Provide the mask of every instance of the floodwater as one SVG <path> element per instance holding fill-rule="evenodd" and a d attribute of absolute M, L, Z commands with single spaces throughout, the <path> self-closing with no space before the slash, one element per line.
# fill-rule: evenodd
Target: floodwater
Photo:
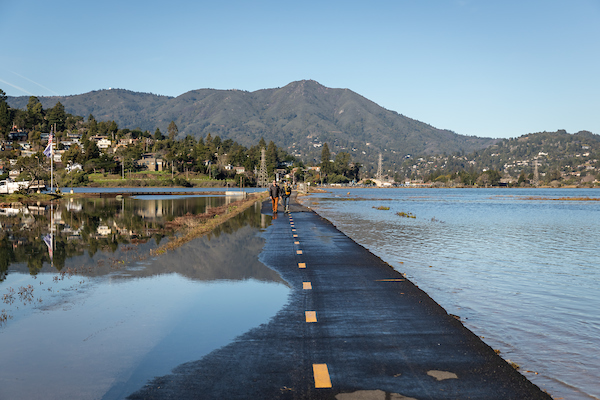
<path fill-rule="evenodd" d="M 120 399 L 138 390 L 153 377 L 167 375 L 176 365 L 195 360 L 233 341 L 235 337 L 269 320 L 287 301 L 289 288 L 279 275 L 258 260 L 265 242 L 260 233 L 270 224 L 270 217 L 260 214 L 260 204 L 229 220 L 207 236 L 196 239 L 175 250 L 156 256 L 150 251 L 165 243 L 175 234 L 164 225 L 177 216 L 203 213 L 211 207 L 217 207 L 233 200 L 225 197 L 204 197 L 146 196 L 142 198 L 108 199 L 74 199 L 49 206 L 4 208 L 0 214 L 0 312 L 4 320 L 0 325 L 0 399 Z M 53 241 L 52 254 L 44 240 Z"/>
<path fill-rule="evenodd" d="M 556 399 L 600 399 L 600 200 L 600 189 L 408 189 L 340 189 L 312 195 L 303 201 L 353 239 L 383 259 L 418 285 L 450 313 L 459 316 L 464 324 L 493 348 L 501 351 L 500 356 L 519 365 L 521 373 Z M 389 207 L 388 211 L 374 207 Z"/>

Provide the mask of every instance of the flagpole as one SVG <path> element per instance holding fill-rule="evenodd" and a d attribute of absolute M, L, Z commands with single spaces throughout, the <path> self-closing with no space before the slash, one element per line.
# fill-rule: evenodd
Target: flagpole
<path fill-rule="evenodd" d="M 51 265 L 53 268 L 53 260 L 54 242 L 54 233 L 53 214 L 53 203 L 51 200 L 51 230 L 50 228 L 51 234 L 51 250 L 52 254 L 51 259 Z"/>
<path fill-rule="evenodd" d="M 50 144 L 51 162 L 51 188 L 50 192 L 52 195 L 53 191 L 53 161 L 54 155 L 52 141 Z M 51 128 L 50 138 L 51 142 L 53 138 L 52 136 L 53 132 L 52 131 L 52 126 Z"/>

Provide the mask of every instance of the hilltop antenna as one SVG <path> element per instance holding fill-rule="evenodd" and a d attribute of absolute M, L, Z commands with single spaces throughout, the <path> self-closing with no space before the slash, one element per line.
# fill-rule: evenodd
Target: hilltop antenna
<path fill-rule="evenodd" d="M 379 153 L 378 167 L 377 172 L 376 179 L 380 182 L 382 182 L 383 177 L 382 164 L 382 153 Z"/>
<path fill-rule="evenodd" d="M 258 179 L 257 183 L 259 187 L 263 187 L 263 188 L 268 186 L 268 178 L 266 166 L 266 152 L 265 148 L 261 148 L 261 160 L 260 169 L 258 175 Z"/>

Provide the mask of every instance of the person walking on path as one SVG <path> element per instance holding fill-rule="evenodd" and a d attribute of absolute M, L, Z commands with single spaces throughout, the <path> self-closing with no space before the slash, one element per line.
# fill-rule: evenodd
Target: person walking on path
<path fill-rule="evenodd" d="M 269 195 L 272 202 L 273 214 L 277 214 L 279 196 L 281 195 L 281 190 L 276 181 L 274 180 L 272 185 L 269 188 Z"/>
<path fill-rule="evenodd" d="M 283 203 L 284 213 L 289 213 L 289 199 L 291 195 L 292 191 L 292 188 L 290 184 L 286 181 L 282 190 L 282 194 L 281 195 Z"/>

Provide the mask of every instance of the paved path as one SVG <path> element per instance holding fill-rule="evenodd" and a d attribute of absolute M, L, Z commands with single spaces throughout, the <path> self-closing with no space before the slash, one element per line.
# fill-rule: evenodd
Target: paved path
<path fill-rule="evenodd" d="M 141 399 L 334 399 L 342 400 L 393 399 L 551 399 L 517 372 L 457 320 L 449 315 L 426 294 L 384 262 L 344 235 L 328 222 L 306 208 L 293 204 L 289 215 L 280 212 L 265 233 L 266 244 L 260 260 L 279 272 L 292 288 L 288 304 L 268 323 L 248 332 L 229 345 L 215 351 L 198 361 L 181 365 L 170 375 L 156 379 L 130 398 Z M 263 203 L 263 213 L 269 213 L 270 204 Z"/>

